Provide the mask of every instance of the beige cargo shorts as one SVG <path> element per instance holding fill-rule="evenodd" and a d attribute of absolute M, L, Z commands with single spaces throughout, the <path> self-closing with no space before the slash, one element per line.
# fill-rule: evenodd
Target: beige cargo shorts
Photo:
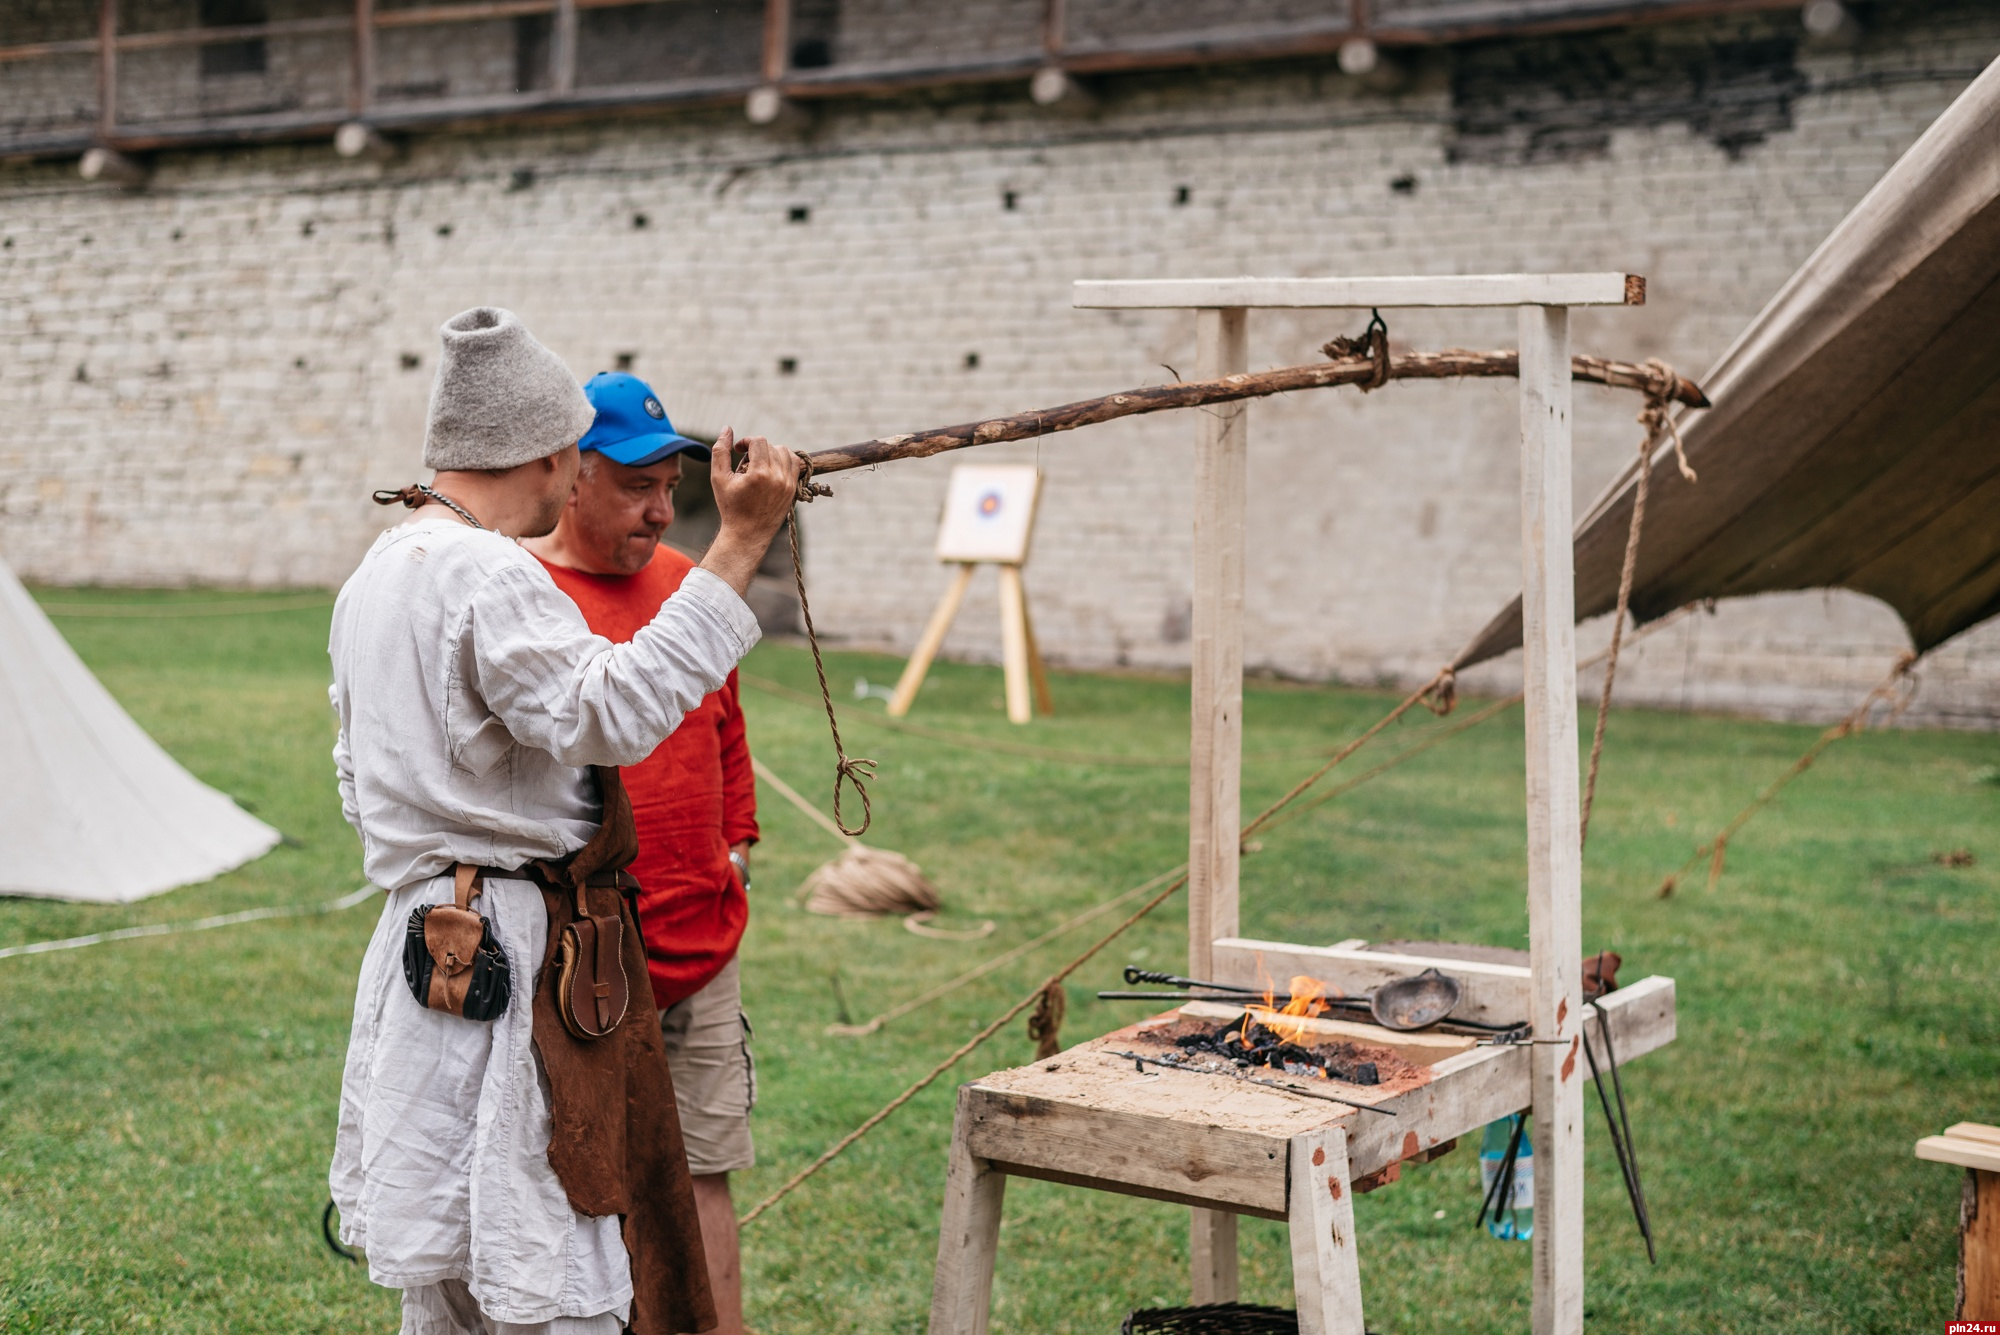
<path fill-rule="evenodd" d="M 754 1034 L 741 1002 L 739 961 L 733 957 L 721 972 L 702 989 L 661 1012 L 661 1027 L 665 1052 L 675 1090 L 690 1172 L 698 1177 L 748 1169 L 755 1163 L 749 1115 L 756 1102 L 756 1075 L 749 1041 Z"/>

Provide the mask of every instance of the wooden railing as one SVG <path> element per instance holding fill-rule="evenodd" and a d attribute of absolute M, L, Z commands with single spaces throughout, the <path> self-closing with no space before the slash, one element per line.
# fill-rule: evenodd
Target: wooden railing
<path fill-rule="evenodd" d="M 1796 0 L 1495 0 L 1409 17 L 1362 0 L 1310 24 L 1228 27 L 1195 33 L 1128 34 L 1113 42 L 1067 40 L 1066 0 L 1046 0 L 1039 36 L 1008 52 L 943 60 L 798 68 L 791 57 L 792 0 L 766 0 L 759 67 L 704 76 L 598 86 L 577 83 L 577 22 L 580 11 L 630 6 L 635 0 L 492 0 L 377 10 L 373 0 L 353 0 L 352 14 L 232 26 L 141 32 L 119 31 L 117 0 L 99 0 L 97 36 L 0 47 L 0 66 L 79 55 L 95 56 L 96 110 L 94 125 L 0 135 L 0 160 L 74 156 L 95 148 L 130 154 L 177 147 L 330 136 L 345 123 L 391 133 L 516 121 L 574 119 L 645 108 L 741 105 L 758 122 L 776 121 L 798 102 L 962 84 L 1021 81 L 1037 102 L 1053 103 L 1080 92 L 1079 77 L 1339 53 L 1350 73 L 1374 68 L 1378 48 L 1420 47 L 1505 35 L 1584 30 L 1716 15 L 1797 8 Z M 119 116 L 118 57 L 124 53 L 335 34 L 349 34 L 349 87 L 344 106 L 133 122 Z M 377 96 L 375 46 L 381 31 L 544 16 L 550 19 L 548 86 L 533 91 L 385 100 Z"/>

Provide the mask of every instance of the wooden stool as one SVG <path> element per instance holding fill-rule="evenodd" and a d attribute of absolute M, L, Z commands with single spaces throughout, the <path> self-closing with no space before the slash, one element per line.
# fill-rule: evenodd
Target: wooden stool
<path fill-rule="evenodd" d="M 1478 1046 L 1472 1038 L 1398 1034 L 1367 1025 L 1334 1022 L 1343 1036 L 1389 1048 L 1431 1072 L 1428 1082 L 1400 1093 L 1329 1083 L 1327 1092 L 1395 1108 L 1393 1118 L 1217 1074 L 1143 1068 L 1126 1055 L 1144 1030 L 1172 1022 L 1170 1014 L 1116 1031 L 1037 1063 L 996 1073 L 961 1087 L 954 1120 L 929 1335 L 986 1335 L 1006 1176 L 1017 1175 L 1288 1222 L 1300 1335 L 1362 1335 L 1364 1329 L 1352 1200 L 1355 1190 L 1393 1182 L 1403 1166 L 1447 1151 L 1457 1138 L 1529 1105 L 1529 1056 L 1527 1046 Z M 1622 1061 L 1629 1061 L 1673 1039 L 1675 990 L 1671 979 L 1648 977 L 1600 1001 Z"/>

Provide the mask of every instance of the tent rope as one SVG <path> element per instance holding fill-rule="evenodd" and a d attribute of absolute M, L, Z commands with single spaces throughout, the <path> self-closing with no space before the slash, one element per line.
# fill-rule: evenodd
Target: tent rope
<path fill-rule="evenodd" d="M 1868 717 L 1876 705 L 1893 701 L 1886 723 L 1900 716 L 1914 697 L 1914 684 L 1904 690 L 1904 683 L 1922 655 L 1907 651 L 1902 653 L 1886 678 L 1869 691 L 1854 710 L 1823 732 L 1807 751 L 1719 831 L 1713 840 L 1697 847 L 1676 871 L 1666 876 L 1655 893 L 1661 899 L 1673 896 L 1682 878 L 1704 857 L 1711 859 L 1707 887 L 1712 892 L 1722 876 L 1727 844 L 1746 823 L 1778 796 L 1786 786 L 1808 770 L 1825 750 L 1835 742 L 1867 730 Z"/>
<path fill-rule="evenodd" d="M 1659 388 L 1646 390 L 1645 405 L 1637 419 L 1646 429 L 1638 448 L 1639 456 L 1632 515 L 1622 565 L 1612 632 L 1595 720 L 1586 781 L 1580 812 L 1579 847 L 1586 846 L 1618 661 L 1628 615 L 1648 495 L 1653 454 L 1663 433 L 1671 433 L 1681 474 L 1692 485 L 1698 478 L 1687 462 L 1679 433 L 1670 413 L 1673 401 L 1669 389 L 1680 381 L 1670 365 L 1658 359 L 1651 359 L 1645 364 L 1659 376 Z"/>
<path fill-rule="evenodd" d="M 1160 890 L 1105 935 L 1043 980 L 1038 985 L 845 1136 L 738 1219 L 739 1228 L 748 1225 L 769 1210 L 1029 1008 L 1037 1004 L 1048 989 L 1056 987 L 1187 883 L 1189 873 L 1184 866 Z M 1264 828 L 1330 770 L 1393 721 L 1421 702 L 1441 714 L 1449 709 L 1452 673 L 1447 667 L 1400 702 L 1389 714 L 1311 775 L 1245 824 L 1239 840 L 1246 841 Z"/>

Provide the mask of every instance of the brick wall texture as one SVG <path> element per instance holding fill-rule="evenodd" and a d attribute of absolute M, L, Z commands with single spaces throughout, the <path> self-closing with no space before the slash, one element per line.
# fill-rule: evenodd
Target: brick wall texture
<path fill-rule="evenodd" d="M 1912 8 L 1845 45 L 1815 48 L 1788 14 L 1464 48 L 1415 61 L 1399 84 L 1343 77 L 1331 60 L 1112 79 L 1083 113 L 1041 110 L 1018 88 L 822 105 L 809 129 L 774 134 L 720 112 L 415 137 L 391 163 L 343 162 L 322 144 L 165 155 L 142 193 L 85 185 L 69 163 L 0 168 L 0 553 L 27 578 L 48 582 L 336 585 L 385 521 L 367 491 L 415 479 L 438 323 L 474 303 L 511 306 L 583 376 L 629 357 L 688 428 L 756 430 L 803 449 L 1069 400 L 1186 373 L 1193 363 L 1190 314 L 1071 310 L 1068 283 L 1081 278 L 1627 269 L 1650 279 L 1647 307 L 1577 314 L 1576 348 L 1701 370 L 2000 47 L 2000 12 L 1972 6 Z M 1309 393 L 1252 407 L 1246 663 L 1305 678 L 1405 681 L 1425 677 L 1518 588 L 1515 404 L 1511 381 Z M 986 453 L 1041 464 L 1048 483 L 1027 578 L 1041 644 L 1058 664 L 1173 669 L 1187 664 L 1193 420 L 1165 414 Z M 1821 719 L 1844 711 L 1907 642 L 1893 613 L 1859 595 L 1815 592 L 1734 602 L 1665 630 L 1629 657 L 1621 695 L 1658 704 Z M 906 649 L 947 581 L 930 554 L 950 460 L 845 475 L 804 520 L 814 611 L 830 638 Z M 2000 634 L 1989 626 L 1935 652 L 1912 718 L 1985 727 L 2000 713 Z M 1578 512 L 1632 453 L 1634 401 L 1579 386 L 1576 419 Z M 1349 314 L 1258 312 L 1250 322 L 1253 365 L 1295 364 L 1358 322 Z M 1393 316 L 1399 345 L 1511 346 L 1510 316 L 1439 312 Z M 991 572 L 977 580 L 946 652 L 998 657 Z M 462 51 L 502 80 L 503 49 Z M 1501 662 L 1474 683 L 1499 688 L 1518 667 Z"/>

